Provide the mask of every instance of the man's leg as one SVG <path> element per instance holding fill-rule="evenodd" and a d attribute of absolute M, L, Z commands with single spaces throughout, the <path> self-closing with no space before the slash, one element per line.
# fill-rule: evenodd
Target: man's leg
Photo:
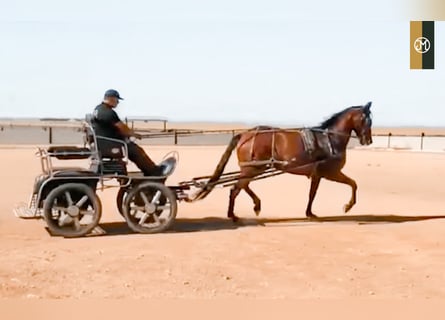
<path fill-rule="evenodd" d="M 150 176 L 150 175 L 154 176 L 161 175 L 160 169 L 150 158 L 141 147 L 136 144 L 132 142 L 127 143 L 128 151 L 128 156 L 131 161 L 136 164 L 136 165 L 146 176 Z"/>

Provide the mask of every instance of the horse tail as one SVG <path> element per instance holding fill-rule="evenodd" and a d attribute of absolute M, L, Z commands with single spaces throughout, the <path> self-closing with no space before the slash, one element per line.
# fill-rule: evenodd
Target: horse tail
<path fill-rule="evenodd" d="M 222 156 L 212 176 L 209 180 L 208 182 L 214 182 L 218 180 L 222 174 L 231 156 L 232 152 L 235 148 L 241 138 L 241 134 L 236 134 L 231 140 L 225 151 Z"/>
<path fill-rule="evenodd" d="M 221 176 L 230 158 L 233 151 L 240 140 L 243 133 L 239 133 L 232 138 L 230 142 L 222 156 L 215 170 L 210 178 L 207 182 L 205 186 L 199 191 L 194 200 L 202 199 L 211 192 L 214 187 L 213 183 L 217 181 Z"/>

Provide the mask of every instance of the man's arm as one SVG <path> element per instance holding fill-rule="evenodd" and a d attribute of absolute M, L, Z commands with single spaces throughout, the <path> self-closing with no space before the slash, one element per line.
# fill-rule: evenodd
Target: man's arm
<path fill-rule="evenodd" d="M 141 138 L 140 134 L 135 133 L 134 131 L 129 128 L 126 124 L 121 121 L 119 117 L 115 111 L 109 108 L 102 108 L 99 113 L 98 111 L 96 114 L 96 118 L 101 121 L 110 125 L 111 125 L 116 128 L 120 135 L 128 138 L 133 136 L 139 139 Z"/>
<path fill-rule="evenodd" d="M 124 123 L 121 121 L 119 121 L 113 124 L 118 129 L 119 133 L 125 137 L 129 137 L 133 136 L 138 139 L 142 138 L 141 137 L 141 135 L 135 132 L 131 129 Z"/>

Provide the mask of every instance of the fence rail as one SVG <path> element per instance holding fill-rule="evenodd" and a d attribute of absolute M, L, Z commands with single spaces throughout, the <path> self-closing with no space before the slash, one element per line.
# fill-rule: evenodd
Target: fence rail
<path fill-rule="evenodd" d="M 82 142 L 82 135 L 80 123 L 59 123 L 50 124 L 32 123 L 0 123 L 0 144 L 76 144 Z M 226 145 L 235 134 L 245 131 L 247 129 L 229 129 L 207 130 L 185 129 L 167 129 L 166 124 L 163 127 L 158 129 L 134 127 L 136 130 L 142 134 L 144 139 L 140 142 L 141 144 L 160 145 Z M 395 134 L 390 132 L 386 133 L 379 133 L 373 134 L 374 143 L 370 147 L 385 148 L 391 148 L 429 150 L 445 150 L 445 134 L 429 134 L 422 132 L 416 135 L 412 134 Z M 351 139 L 350 147 L 354 147 L 359 145 L 357 139 Z"/>

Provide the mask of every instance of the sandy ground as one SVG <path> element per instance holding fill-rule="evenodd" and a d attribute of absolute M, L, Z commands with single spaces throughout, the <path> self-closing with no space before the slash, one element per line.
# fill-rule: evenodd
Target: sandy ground
<path fill-rule="evenodd" d="M 27 201 L 35 175 L 40 172 L 39 163 L 32 148 L 0 149 L 1 204 L 0 208 L 0 297 L 25 298 L 142 298 L 184 297 L 191 298 L 391 298 L 445 298 L 445 190 L 443 186 L 445 154 L 354 150 L 348 151 L 348 161 L 344 171 L 358 182 L 358 204 L 347 214 L 341 212 L 350 195 L 350 187 L 323 180 L 314 203 L 314 212 L 322 217 L 319 222 L 307 221 L 304 216 L 310 181 L 306 177 L 286 175 L 256 182 L 252 186 L 263 201 L 263 209 L 258 219 L 253 213 L 251 200 L 243 192 L 238 199 L 235 210 L 244 222 L 236 225 L 226 219 L 228 189 L 217 189 L 204 200 L 192 204 L 180 203 L 177 221 L 171 232 L 152 235 L 143 235 L 131 233 L 115 208 L 115 190 L 99 192 L 104 209 L 101 224 L 107 235 L 72 239 L 50 237 L 42 220 L 22 220 L 13 216 L 12 209 L 17 202 Z M 175 149 L 180 153 L 180 163 L 168 184 L 211 173 L 225 147 L 152 147 L 149 152 L 155 160 L 160 160 L 167 151 Z M 227 170 L 236 168 L 234 154 Z"/>

